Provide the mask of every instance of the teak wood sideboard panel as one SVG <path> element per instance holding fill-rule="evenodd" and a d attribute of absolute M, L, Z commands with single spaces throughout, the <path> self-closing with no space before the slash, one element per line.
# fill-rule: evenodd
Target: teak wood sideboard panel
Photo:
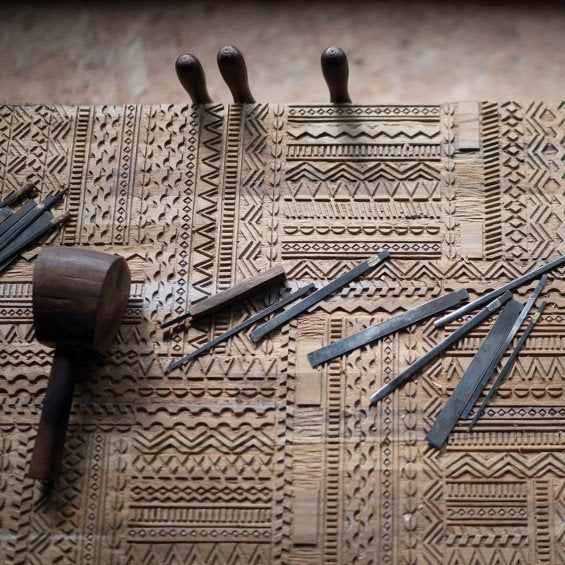
<path fill-rule="evenodd" d="M 423 438 L 492 323 L 481 325 L 408 384 L 371 409 L 368 396 L 461 323 L 461 319 L 438 332 L 429 320 L 313 370 L 307 352 L 453 289 L 467 288 L 473 298 L 564 252 L 565 103 L 463 103 L 438 106 L 176 105 L 150 106 L 0 106 L 0 196 L 28 181 L 36 181 L 43 195 L 64 185 L 71 187 L 65 205 L 72 218 L 49 242 L 119 253 L 127 259 L 133 279 L 128 311 L 110 356 L 79 383 L 71 417 L 62 475 L 55 489 L 46 491 L 26 477 L 53 351 L 35 341 L 30 302 L 34 248 L 0 277 L 0 563 L 6 563 L 409 563 L 558 563 L 563 557 L 565 507 L 564 406 L 565 344 L 563 269 L 552 274 L 544 295 L 550 304 L 502 387 L 472 434 L 460 423 L 441 452 L 427 445 Z M 288 288 L 330 280 L 386 246 L 392 251 L 390 260 L 254 346 L 245 332 L 165 377 L 165 366 L 282 295 L 280 287 L 165 339 L 157 323 L 184 312 L 194 302 L 281 262 L 288 272 Z M 534 283 L 515 292 L 523 302 Z"/>

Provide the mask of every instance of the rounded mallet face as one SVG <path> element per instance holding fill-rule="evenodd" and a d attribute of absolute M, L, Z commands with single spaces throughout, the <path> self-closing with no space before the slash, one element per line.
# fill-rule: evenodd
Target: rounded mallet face
<path fill-rule="evenodd" d="M 99 352 L 107 351 L 116 334 L 127 306 L 131 279 L 126 261 L 120 256 L 83 249 L 59 247 L 45 249 L 39 255 L 35 264 L 33 278 L 33 307 L 36 336 L 39 341 L 54 345 L 92 349 Z"/>

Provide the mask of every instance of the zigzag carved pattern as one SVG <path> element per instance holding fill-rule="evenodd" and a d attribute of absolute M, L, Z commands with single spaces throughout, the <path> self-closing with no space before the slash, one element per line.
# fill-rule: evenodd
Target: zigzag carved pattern
<path fill-rule="evenodd" d="M 565 478 L 565 453 L 544 453 L 536 454 L 528 458 L 521 453 L 498 453 L 491 456 L 481 456 L 471 453 L 456 454 L 447 462 L 445 470 L 446 476 L 451 479 L 466 478 L 478 478 L 476 479 L 507 477 L 524 478 L 539 478 L 550 477 Z"/>
<path fill-rule="evenodd" d="M 195 199 L 195 211 L 192 267 L 193 271 L 191 301 L 193 302 L 213 294 L 212 274 L 215 260 L 217 205 L 220 177 L 222 131 L 224 118 L 223 113 L 224 107 L 220 104 L 205 106 L 202 118 L 203 126 L 201 137 L 202 148 L 201 155 L 199 181 L 197 185 Z M 200 189 L 201 182 L 203 190 Z"/>
<path fill-rule="evenodd" d="M 428 141 L 439 140 L 439 125 L 414 122 L 406 122 L 398 124 L 375 124 L 353 123 L 346 126 L 340 125 L 334 125 L 326 123 L 312 124 L 300 127 L 295 123 L 289 130 L 289 136 L 295 139 L 309 138 L 314 139 L 327 138 L 334 139 L 345 138 L 355 140 L 366 138 L 371 139 L 385 138 L 391 140 L 396 140 L 403 138 L 413 141 L 419 139 Z"/>
<path fill-rule="evenodd" d="M 263 214 L 264 182 L 266 171 L 265 153 L 267 142 L 267 132 L 265 123 L 269 108 L 267 104 L 260 105 L 258 104 L 245 111 L 244 146 L 242 172 L 242 186 L 240 192 L 239 210 L 240 218 L 237 239 L 237 265 L 238 279 L 252 276 L 258 273 L 261 267 L 260 261 L 263 235 L 261 228 Z"/>
<path fill-rule="evenodd" d="M 375 181 L 388 180 L 392 181 L 403 180 L 426 180 L 430 181 L 439 180 L 440 176 L 439 168 L 428 163 L 420 162 L 402 164 L 398 163 L 376 163 L 365 167 L 358 164 L 340 162 L 323 169 L 309 162 L 301 163 L 288 168 L 285 174 L 286 181 L 298 181 L 302 179 L 313 181 L 345 181 L 349 182 L 362 181 Z"/>
<path fill-rule="evenodd" d="M 177 565 L 181 563 L 204 565 L 240 565 L 246 563 L 250 565 L 268 565 L 272 563 L 270 558 L 269 545 L 262 543 L 224 543 L 220 542 L 212 543 L 181 543 L 177 542 L 168 544 L 159 543 L 155 544 L 138 544 L 132 543 L 128 544 L 128 557 L 126 563 L 130 565 L 153 565 L 157 563 L 164 565 Z"/>

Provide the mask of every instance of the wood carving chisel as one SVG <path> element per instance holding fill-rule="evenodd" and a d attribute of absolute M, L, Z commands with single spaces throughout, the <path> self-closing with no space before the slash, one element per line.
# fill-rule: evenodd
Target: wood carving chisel
<path fill-rule="evenodd" d="M 18 258 L 20 253 L 29 245 L 67 220 L 71 216 L 67 212 L 55 218 L 51 212 L 45 211 L 38 219 L 15 238 L 0 252 L 0 273 L 4 270 L 14 261 Z"/>
<path fill-rule="evenodd" d="M 37 204 L 35 201 L 31 200 L 26 202 L 15 212 L 11 212 L 4 220 L 0 225 L 0 237 L 20 221 L 26 215 L 35 208 Z"/>
<path fill-rule="evenodd" d="M 450 334 L 396 377 L 384 385 L 375 393 L 371 396 L 370 403 L 372 404 L 377 402 L 411 379 L 417 372 L 469 332 L 469 331 L 489 317 L 499 308 L 512 297 L 512 293 L 508 291 L 494 300 L 469 320 L 463 324 L 456 330 Z"/>
<path fill-rule="evenodd" d="M 468 401 L 491 361 L 496 354 L 522 309 L 522 305 L 514 300 L 510 300 L 506 304 L 469 365 L 467 369 L 427 434 L 426 439 L 430 444 L 438 448 L 443 446 L 453 428 L 459 419 Z"/>
<path fill-rule="evenodd" d="M 62 199 L 64 195 L 68 192 L 68 188 L 65 188 L 53 194 L 50 194 L 37 204 L 34 203 L 34 208 L 24 215 L 13 225 L 9 229 L 4 231 L 0 237 L 0 250 L 4 249 L 7 244 L 30 225 L 46 211 L 50 209 Z"/>
<path fill-rule="evenodd" d="M 337 290 L 348 284 L 381 262 L 389 258 L 390 254 L 388 250 L 384 251 L 361 263 L 355 267 L 319 289 L 295 305 L 269 320 L 269 321 L 257 328 L 250 335 L 251 340 L 256 342 L 268 333 L 282 325 L 320 301 Z"/>
<path fill-rule="evenodd" d="M 435 321 L 434 325 L 439 328 L 469 312 L 474 310 L 489 302 L 506 291 L 512 290 L 529 282 L 536 278 L 557 268 L 565 264 L 565 254 L 537 268 L 508 283 L 507 284 L 484 295 Z"/>
<path fill-rule="evenodd" d="M 486 370 L 484 375 L 474 392 L 463 412 L 462 417 L 467 419 L 476 401 L 494 373 L 499 362 L 502 358 L 508 346 L 514 338 L 523 322 L 527 316 L 543 289 L 547 281 L 548 275 L 544 274 L 531 294 L 501 346 L 501 350 L 494 356 Z"/>
<path fill-rule="evenodd" d="M 188 312 L 160 324 L 162 329 L 178 324 L 189 318 L 196 319 L 205 317 L 232 304 L 240 301 L 252 295 L 257 294 L 271 286 L 286 280 L 286 275 L 284 269 L 281 265 L 276 265 L 270 269 L 240 282 L 227 289 L 205 299 L 191 306 Z"/>
<path fill-rule="evenodd" d="M 13 215 L 13 211 L 11 207 L 7 207 L 0 209 L 0 224 L 1 224 L 7 219 Z"/>
<path fill-rule="evenodd" d="M 510 356 L 500 371 L 487 395 L 486 395 L 468 427 L 467 432 L 471 431 L 482 414 L 485 410 L 490 400 L 504 380 L 507 376 L 511 368 L 529 336 L 534 328 L 547 304 L 544 300 L 534 315 L 526 329 L 520 338 Z"/>
<path fill-rule="evenodd" d="M 307 293 L 315 287 L 314 283 L 309 283 L 308 285 L 292 293 L 235 326 L 231 328 L 219 336 L 170 365 L 165 371 L 166 374 L 195 358 L 215 346 L 243 330 L 269 314 L 297 299 Z"/>
<path fill-rule="evenodd" d="M 345 354 L 355 349 L 427 318 L 455 305 L 469 297 L 468 292 L 464 289 L 452 292 L 409 310 L 401 314 L 353 334 L 310 353 L 307 356 L 312 367 L 334 358 Z"/>
<path fill-rule="evenodd" d="M 5 198 L 4 200 L 0 201 L 0 209 L 10 206 L 16 202 L 21 198 L 29 194 L 35 189 L 35 185 L 32 183 L 25 183 L 23 187 L 18 191 Z"/>

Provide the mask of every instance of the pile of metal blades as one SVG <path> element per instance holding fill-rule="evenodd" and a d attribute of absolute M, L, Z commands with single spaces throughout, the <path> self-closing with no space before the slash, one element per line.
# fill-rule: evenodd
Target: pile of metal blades
<path fill-rule="evenodd" d="M 472 414 L 473 408 L 494 374 L 501 360 L 529 314 L 547 282 L 549 272 L 565 265 L 565 254 L 486 294 L 450 313 L 435 322 L 436 327 L 442 327 L 465 314 L 483 306 L 481 311 L 458 328 L 404 371 L 387 383 L 371 396 L 370 403 L 376 403 L 412 378 L 422 368 L 503 306 L 502 310 L 476 353 L 467 369 L 427 434 L 426 439 L 431 445 L 440 448 L 444 445 L 458 420 L 472 416 L 467 432 L 471 431 L 484 411 L 488 403 L 509 372 L 519 353 L 542 313 L 547 303 L 542 303 L 497 376 L 490 390 L 484 398 L 479 409 Z M 538 283 L 525 304 L 521 304 L 512 298 L 512 290 L 530 282 L 541 275 Z"/>
<path fill-rule="evenodd" d="M 13 207 L 17 201 L 33 192 L 35 188 L 33 184 L 27 183 L 21 190 L 12 194 L 0 202 L 0 273 L 8 268 L 19 256 L 22 251 L 32 243 L 59 225 L 67 219 L 67 214 L 55 217 L 50 210 L 64 197 L 69 189 L 65 188 L 55 193 L 51 193 L 39 202 L 29 200 L 22 204 L 16 211 Z"/>

